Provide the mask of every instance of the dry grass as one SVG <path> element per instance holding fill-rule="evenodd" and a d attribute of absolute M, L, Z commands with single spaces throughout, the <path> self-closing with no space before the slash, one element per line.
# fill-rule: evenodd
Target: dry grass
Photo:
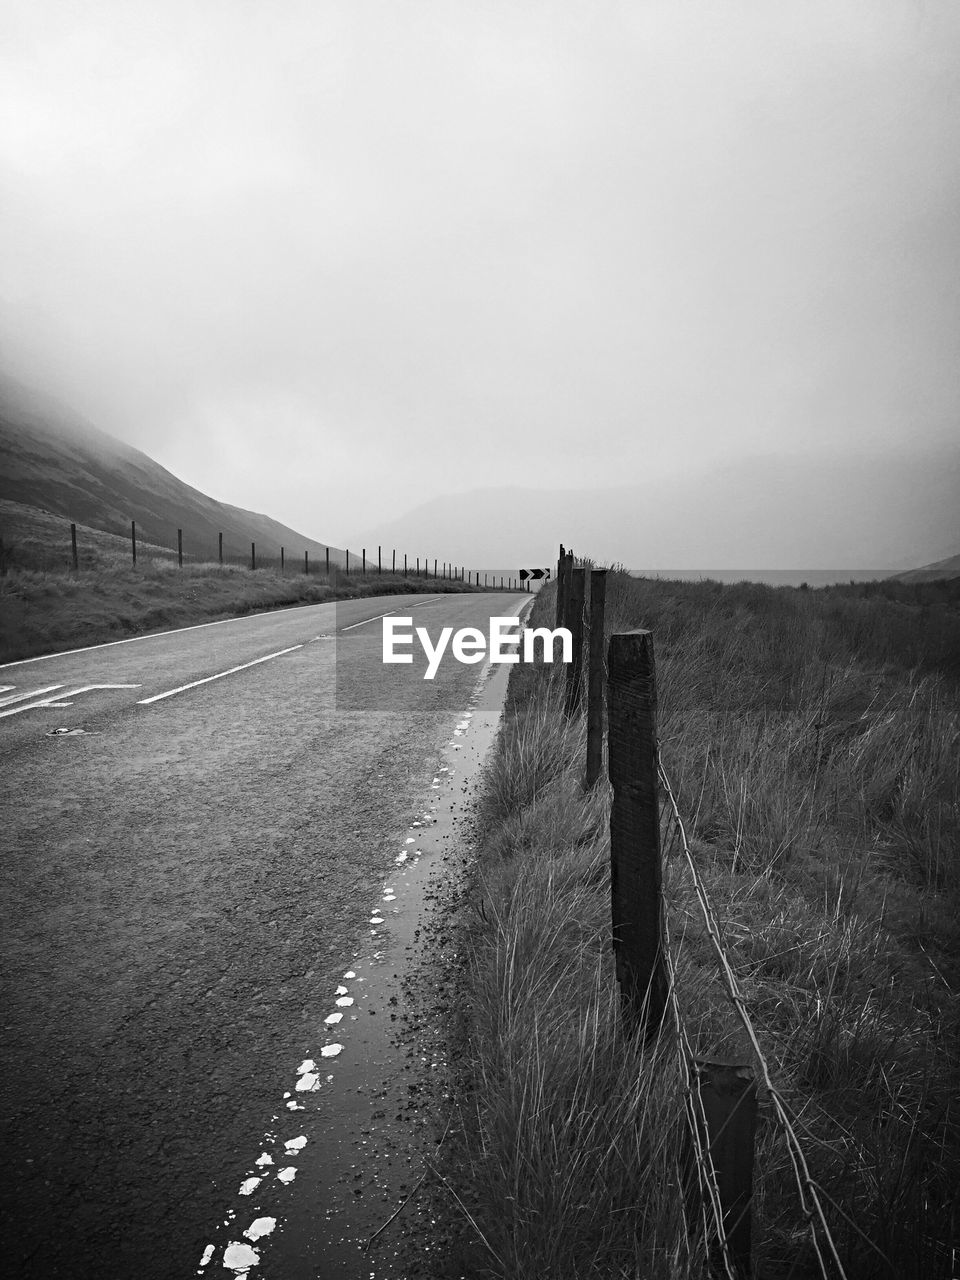
<path fill-rule="evenodd" d="M 850 1279 L 951 1277 L 960 1184 L 960 1127 L 957 1123 L 960 963 L 958 828 L 960 773 L 956 652 L 924 642 L 923 607 L 861 594 L 640 582 L 614 574 L 608 586 L 611 629 L 650 626 L 657 651 L 663 757 L 689 824 L 695 855 L 720 917 L 727 949 L 778 1085 L 791 1108 Z M 681 1094 L 670 1044 L 648 1055 L 621 1030 L 611 954 L 607 792 L 583 793 L 583 724 L 564 724 L 553 682 L 545 668 L 516 668 L 498 750 L 489 767 L 482 813 L 485 846 L 470 897 L 472 920 L 462 985 L 458 1096 L 461 1140 L 449 1148 L 442 1170 L 471 1216 L 453 1272 L 472 1277 L 701 1277 L 705 1271 L 699 1234 L 683 1215 Z M 739 1026 L 723 996 L 689 879 L 679 859 L 668 859 L 664 872 L 670 930 L 678 959 L 678 994 L 692 1041 L 702 1056 L 750 1062 Z M 767 1277 L 818 1275 L 781 1138 L 761 1105 L 754 1209 L 756 1274 Z M 886 636 L 882 609 L 894 609 L 896 622 Z M 537 603 L 537 613 L 551 608 L 552 592 Z"/>

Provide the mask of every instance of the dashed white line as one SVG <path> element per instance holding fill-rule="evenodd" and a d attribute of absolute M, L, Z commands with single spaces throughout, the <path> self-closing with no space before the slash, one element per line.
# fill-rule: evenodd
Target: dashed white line
<path fill-rule="evenodd" d="M 342 628 L 341 631 L 345 632 L 370 623 L 376 621 L 391 615 L 397 612 L 396 610 L 390 610 L 385 613 Z"/>
<path fill-rule="evenodd" d="M 138 705 L 148 705 L 182 692 L 222 678 L 302 648 L 302 643 L 261 657 L 249 662 L 231 668 L 225 671 L 184 685 L 176 688 L 138 701 Z"/>
<path fill-rule="evenodd" d="M 411 609 L 424 606 L 442 598 L 440 594 L 426 600 L 410 605 L 405 605 L 368 619 L 363 620 L 357 623 L 341 628 L 341 632 L 346 632 L 379 620 L 397 613 L 401 607 Z"/>

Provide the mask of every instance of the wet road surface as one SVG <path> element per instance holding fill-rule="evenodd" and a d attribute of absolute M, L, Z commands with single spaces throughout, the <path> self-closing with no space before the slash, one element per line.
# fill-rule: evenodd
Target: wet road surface
<path fill-rule="evenodd" d="M 392 610 L 437 634 L 441 626 L 487 628 L 488 616 L 514 613 L 529 597 L 515 594 L 370 599 L 277 612 L 0 668 L 0 757 L 3 793 L 2 868 L 4 1248 L 6 1274 L 35 1277 L 307 1276 L 391 1276 L 391 1251 L 359 1256 L 356 1244 L 389 1216 L 411 1174 L 399 1091 L 410 1089 L 393 1038 L 378 1029 L 402 1015 L 400 989 L 431 864 L 451 845 L 445 802 L 492 733 L 506 668 L 442 661 L 435 682 L 422 681 L 426 661 L 415 645 L 412 666 L 383 666 L 379 614 Z"/>

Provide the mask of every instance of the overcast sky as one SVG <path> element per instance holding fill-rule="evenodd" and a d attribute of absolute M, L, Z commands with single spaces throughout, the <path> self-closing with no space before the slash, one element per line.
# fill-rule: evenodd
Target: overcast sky
<path fill-rule="evenodd" d="M 960 436 L 960 5 L 954 0 L 614 1 L 606 0 L 308 0 L 5 1 L 0 11 L 0 360 L 215 497 L 265 512 L 318 539 L 342 543 L 436 495 L 518 480 L 530 487 L 600 487 L 661 473 L 679 487 L 685 468 L 765 455 L 818 457 L 944 450 Z"/>

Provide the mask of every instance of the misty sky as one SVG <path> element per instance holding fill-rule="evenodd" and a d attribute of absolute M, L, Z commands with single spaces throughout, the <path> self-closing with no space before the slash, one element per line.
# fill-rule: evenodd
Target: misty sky
<path fill-rule="evenodd" d="M 212 496 L 267 513 L 318 539 L 342 543 L 440 493 L 512 483 L 545 488 L 604 487 L 658 474 L 679 488 L 686 469 L 770 455 L 817 457 L 945 450 L 960 434 L 960 5 L 953 0 L 804 0 L 798 3 L 488 0 L 275 0 L 5 1 L 0 12 L 0 364 L 44 387 Z"/>

